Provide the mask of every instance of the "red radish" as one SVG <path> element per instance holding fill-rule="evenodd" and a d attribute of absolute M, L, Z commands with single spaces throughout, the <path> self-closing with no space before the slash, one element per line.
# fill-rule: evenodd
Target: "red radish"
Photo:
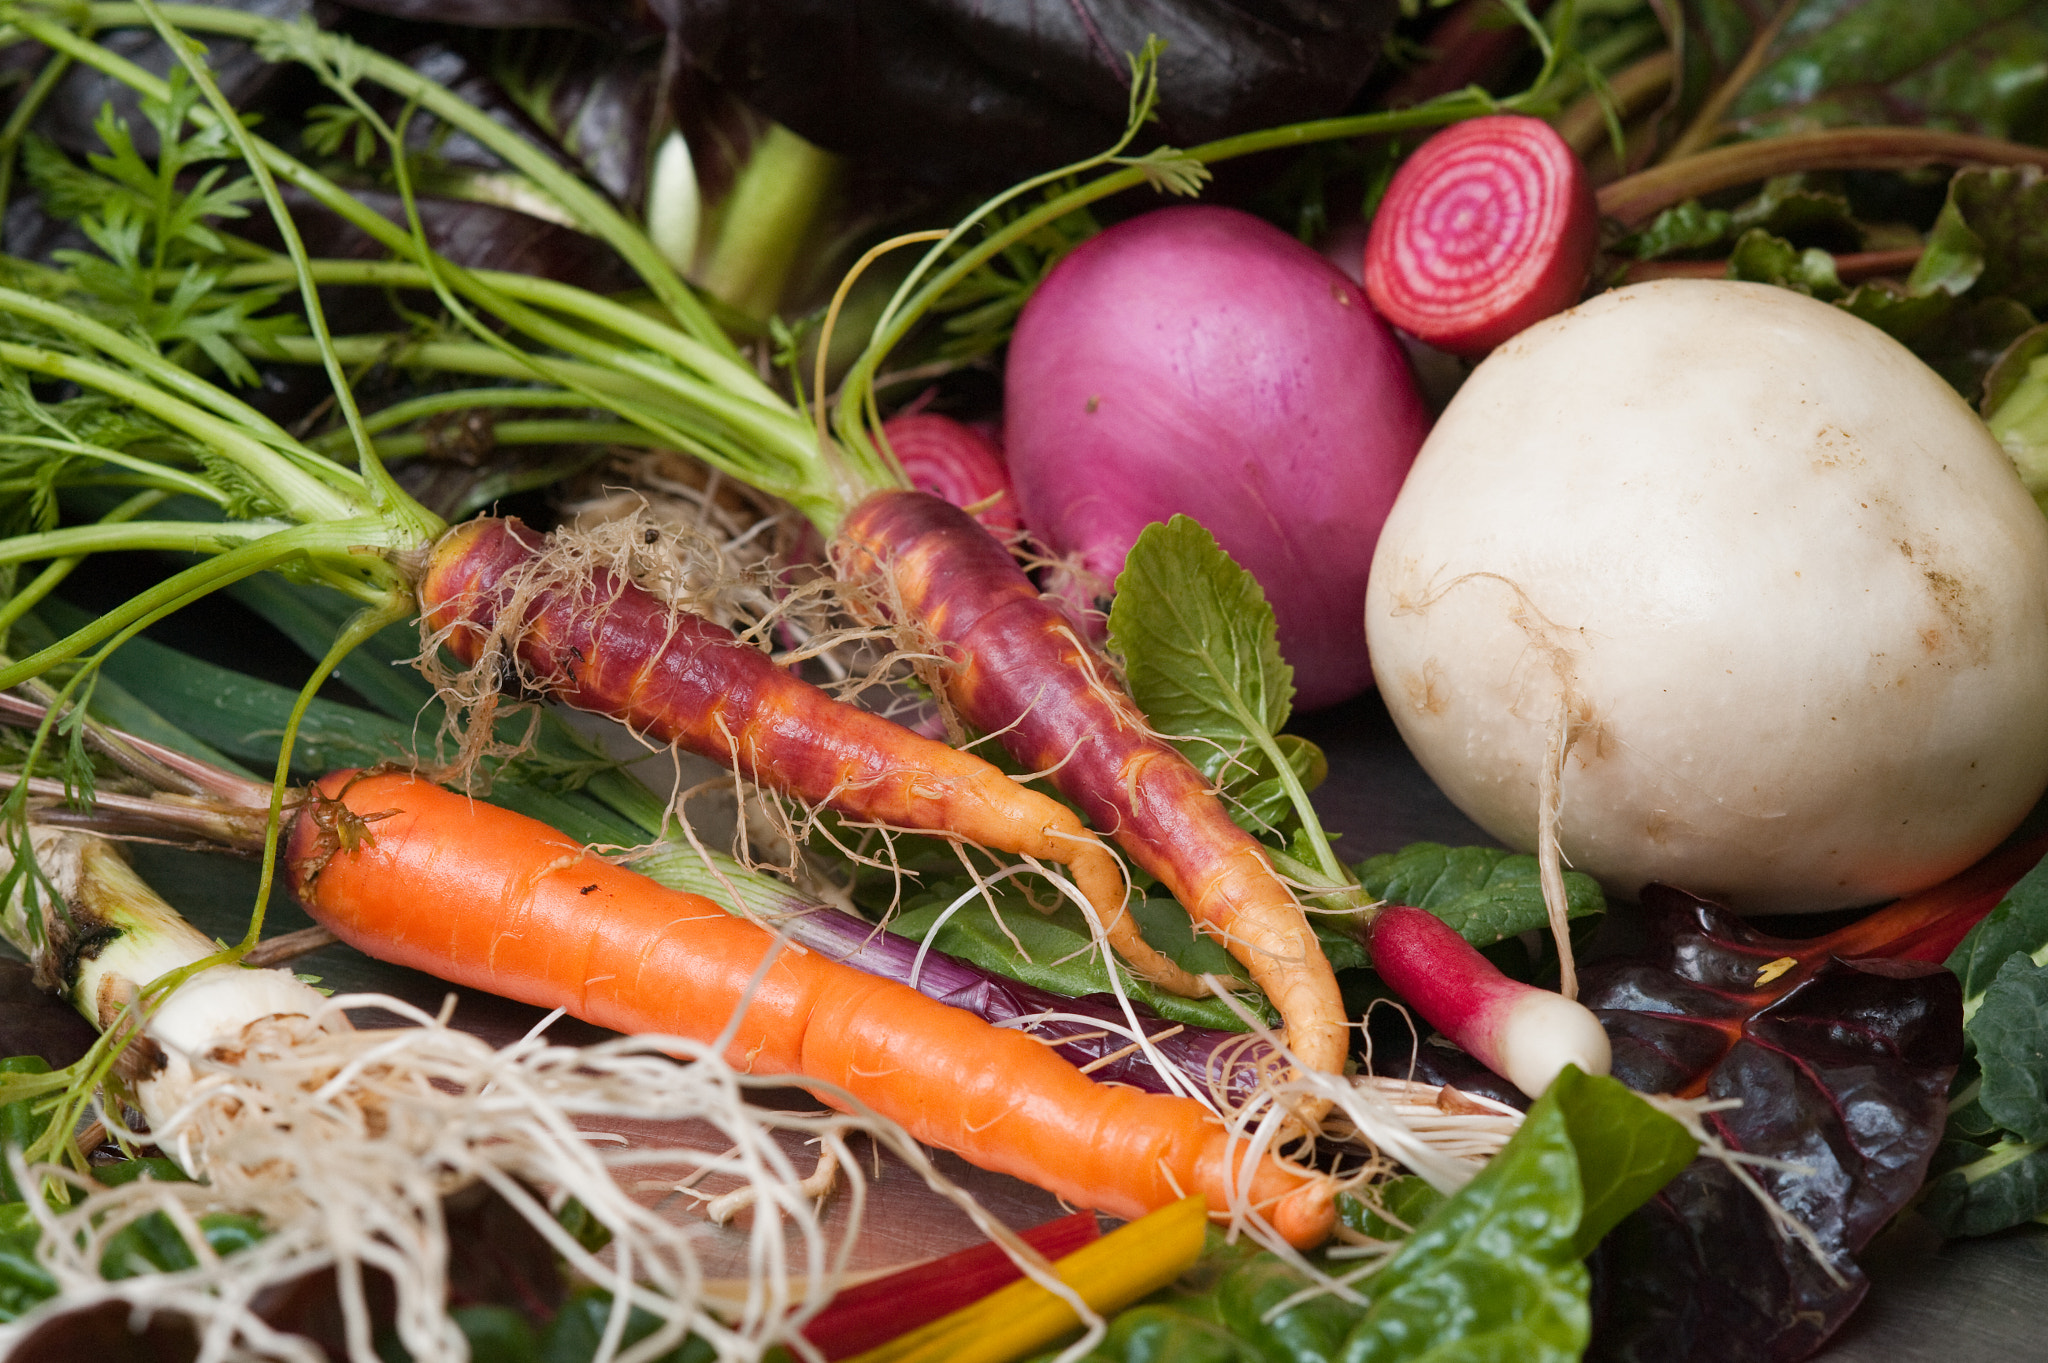
<path fill-rule="evenodd" d="M 1558 994 L 1509 979 L 1453 929 L 1427 911 L 1403 906 L 1381 908 L 1365 931 L 1373 968 L 1392 991 L 1462 1049 L 1532 1097 L 1539 1096 L 1567 1063 L 1591 1074 L 1607 1074 L 1612 1060 L 1607 1035 L 1591 1010 Z"/>
<path fill-rule="evenodd" d="M 1282 654 L 1294 669 L 1298 706 L 1314 709 L 1347 699 L 1372 681 L 1363 641 L 1362 606 L 1371 548 L 1429 423 L 1402 348 L 1350 279 L 1299 240 L 1247 214 L 1217 207 L 1183 206 L 1151 212 L 1113 227 L 1075 249 L 1042 282 L 1020 317 L 1006 363 L 1005 449 L 1025 521 L 1057 556 L 1074 556 L 1100 582 L 1112 583 L 1142 528 L 1180 512 L 1200 521 L 1261 584 L 1276 613 Z"/>
<path fill-rule="evenodd" d="M 1432 346 L 1465 357 L 1480 357 L 1523 329 L 1579 301 L 1598 243 L 1598 208 L 1582 163 L 1560 136 L 1543 120 L 1517 115 L 1495 115 L 1456 124 L 1426 141 L 1397 171 L 1374 219 L 1364 255 L 1364 286 L 1375 308 L 1390 322 Z"/>
<path fill-rule="evenodd" d="M 827 1361 L 852 1357 L 954 1312 L 1023 1277 L 1022 1271 L 1002 1247 L 990 1241 L 842 1290 L 801 1332 Z M 1049 1260 L 1055 1260 L 1101 1238 L 1095 1213 L 1081 1211 L 1019 1233 L 1021 1238 Z"/>
<path fill-rule="evenodd" d="M 893 417 L 883 425 L 883 435 L 910 484 L 969 511 L 990 532 L 1003 539 L 1023 529 L 1023 522 L 999 446 L 979 430 L 938 413 L 917 413 Z"/>

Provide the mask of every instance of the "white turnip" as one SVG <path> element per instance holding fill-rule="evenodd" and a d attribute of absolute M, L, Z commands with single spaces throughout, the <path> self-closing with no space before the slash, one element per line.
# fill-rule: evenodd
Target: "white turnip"
<path fill-rule="evenodd" d="M 1400 730 L 1431 775 L 1483 827 L 1517 848 L 1538 848 L 1549 807 L 1564 857 L 1625 897 L 1660 879 L 1753 913 L 1823 909 L 1878 901 L 1939 881 L 1981 856 L 2018 823 L 2048 784 L 2048 526 L 1972 409 L 1903 347 L 1842 310 L 1778 288 L 1718 281 L 1664 281 L 1615 291 L 1533 327 L 1493 352 L 1456 396 L 1421 452 L 1380 540 L 1366 611 L 1372 662 Z"/>
<path fill-rule="evenodd" d="M 1359 619 L 1375 535 L 1426 430 L 1427 418 L 1399 343 L 1354 282 L 1309 248 L 1258 218 L 1226 208 L 1182 205 L 1130 219 L 1078 247 L 1040 286 L 1020 318 L 1007 360 L 1005 448 L 1025 522 L 1058 554 L 1078 556 L 1085 572 L 1111 583 L 1142 528 L 1180 513 L 1197 519 L 1257 578 L 1276 611 L 1281 652 L 1294 669 L 1298 704 L 1313 708 L 1354 695 L 1370 682 Z"/>

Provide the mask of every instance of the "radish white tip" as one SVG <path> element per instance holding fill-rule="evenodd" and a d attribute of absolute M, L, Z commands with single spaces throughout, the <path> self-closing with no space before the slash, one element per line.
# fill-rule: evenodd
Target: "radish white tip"
<path fill-rule="evenodd" d="M 1531 1098 L 1540 1096 L 1568 1063 L 1589 1074 L 1606 1075 L 1611 1069 L 1610 1041 L 1596 1016 L 1586 1007 L 1555 993 L 1533 989 L 1519 997 L 1500 1030 L 1499 1071 Z"/>

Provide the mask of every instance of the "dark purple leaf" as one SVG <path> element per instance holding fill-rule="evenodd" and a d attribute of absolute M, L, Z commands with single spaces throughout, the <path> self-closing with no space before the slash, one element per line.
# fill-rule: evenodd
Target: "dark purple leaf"
<path fill-rule="evenodd" d="M 339 0 L 348 8 L 411 21 L 481 28 L 534 28 L 616 32 L 640 26 L 646 19 L 645 7 L 632 0 Z"/>
<path fill-rule="evenodd" d="M 138 96 L 128 85 L 80 63 L 66 73 L 34 120 L 33 128 L 76 156 L 104 150 L 93 124 L 107 104 L 128 120 L 138 151 L 145 157 L 155 156 L 157 134 L 140 112 Z M 205 43 L 209 73 L 236 108 L 247 108 L 273 80 L 280 69 L 258 58 L 248 44 L 218 37 Z M 163 77 L 176 61 L 149 27 L 116 30 L 95 37 L 109 51 Z M 314 16 L 314 0 L 218 0 L 218 7 L 295 21 Z"/>
<path fill-rule="evenodd" d="M 0 959 L 0 1057 L 39 1056 L 54 1069 L 63 1068 L 82 1058 L 97 1038 L 97 1032 L 81 1015 L 55 996 L 35 986 L 29 965 Z"/>
<path fill-rule="evenodd" d="M 1154 33 L 1168 43 L 1160 65 L 1160 121 L 1145 139 L 1186 146 L 1228 134 L 1340 112 L 1366 79 L 1397 6 L 1384 0 L 908 0 L 650 0 L 677 33 L 690 60 L 768 115 L 830 151 L 881 162 L 924 183 L 950 186 L 1005 181 L 1101 151 L 1122 132 L 1128 100 L 1128 58 Z"/>
<path fill-rule="evenodd" d="M 1730 1149 L 1796 1163 L 1798 1170 L 1756 1169 L 1762 1187 L 1815 1234 L 1822 1254 L 1783 1234 L 1756 1199 L 1717 1163 L 1701 1160 L 1615 1232 L 1595 1259 L 1598 1313 L 1591 1359 L 1789 1361 L 1809 1355 L 1848 1317 L 1868 1286 L 1852 1257 L 1918 1191 L 1941 1136 L 1949 1084 L 1962 1057 L 1961 988 L 1952 973 L 1923 961 L 1838 956 L 1845 943 L 1871 945 L 1855 926 L 1810 942 L 1775 938 L 1755 931 L 1708 903 L 1663 886 L 1644 891 L 1651 941 L 1642 956 L 1588 966 L 1580 998 L 1600 1013 L 1615 1043 L 1615 1075 L 1639 1090 L 1739 1099 L 1741 1106 L 1709 1116 L 1709 1126 Z"/>

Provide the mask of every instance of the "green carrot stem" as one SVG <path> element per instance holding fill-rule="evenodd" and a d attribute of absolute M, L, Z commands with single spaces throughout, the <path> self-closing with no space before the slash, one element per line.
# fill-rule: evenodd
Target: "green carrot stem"
<path fill-rule="evenodd" d="M 425 249 L 414 237 L 299 161 L 259 139 L 249 139 L 255 155 L 274 173 L 298 186 L 384 246 L 418 263 Z M 800 505 L 821 506 L 844 493 L 837 486 L 820 487 L 819 461 L 807 456 L 778 468 L 761 467 L 747 458 L 757 433 L 749 432 L 749 442 L 727 442 L 715 460 L 735 476 Z M 150 73 L 57 25 L 42 21 L 23 21 L 31 35 L 151 97 L 166 98 L 169 88 Z M 598 342 L 581 340 L 575 333 L 517 309 L 469 273 L 442 261 L 435 268 L 456 288 L 473 294 L 478 302 L 510 320 L 539 326 L 548 337 L 607 360 L 622 354 L 615 346 L 608 354 Z M 721 381 L 741 381 L 744 391 L 757 397 L 765 386 L 739 363 L 722 334 L 715 346 L 683 339 L 676 352 L 705 361 Z M 554 302 L 575 301 L 577 307 L 653 339 L 664 333 L 671 339 L 680 335 L 650 319 L 633 320 L 626 309 L 557 284 Z M 652 425 L 654 433 L 680 441 L 694 453 L 701 453 L 697 442 Z M 719 403 L 731 402 L 731 394 L 705 384 L 693 397 L 711 393 Z M 294 357 L 328 363 L 326 354 L 317 348 Z M 528 281 L 522 290 L 546 295 L 544 282 Z M 189 9 L 173 5 L 164 12 L 179 22 Z M 765 437 L 771 444 L 788 443 L 771 432 Z M 413 278 L 423 283 L 430 277 L 423 268 Z M 133 7 L 109 6 L 107 10 L 133 12 Z M 773 410 L 763 403 L 756 411 Z"/>
<path fill-rule="evenodd" d="M 9 599 L 0 603 L 0 647 L 19 619 L 54 590 L 86 557 L 81 553 L 54 558 L 29 583 L 19 586 Z M 169 494 L 159 489 L 147 489 L 132 496 L 103 516 L 100 525 L 113 525 L 129 521 L 164 500 Z M 0 541 L 0 553 L 4 553 L 9 545 Z"/>
<path fill-rule="evenodd" d="M 38 323 L 128 368 L 182 400 L 245 429 L 253 437 L 289 456 L 298 447 L 288 432 L 265 415 L 205 379 L 168 360 L 147 345 L 68 306 L 15 289 L 0 287 L 0 311 Z M 336 487 L 352 490 L 360 488 L 354 473 L 316 461 L 308 466 L 321 470 Z"/>
<path fill-rule="evenodd" d="M 633 307 L 558 281 L 510 272 L 448 266 L 444 275 L 457 283 L 468 281 L 506 297 L 582 320 L 676 362 L 737 397 L 750 398 L 766 408 L 783 408 L 783 399 L 752 368 Z M 432 286 L 428 270 L 413 261 L 315 260 L 309 262 L 309 270 L 318 283 L 333 285 L 364 285 L 425 289 Z M 273 259 L 237 267 L 223 275 L 223 287 L 247 287 L 289 278 L 288 262 Z"/>
<path fill-rule="evenodd" d="M 667 449 L 668 442 L 660 440 L 640 426 L 625 423 L 567 419 L 541 421 L 510 421 L 496 423 L 491 429 L 491 443 L 495 446 L 598 444 Z M 399 459 L 426 454 L 432 450 L 437 441 L 425 432 L 377 438 L 376 445 L 380 458 Z"/>
<path fill-rule="evenodd" d="M 640 230 L 628 221 L 606 198 L 518 133 L 499 124 L 487 113 L 396 60 L 305 22 L 287 22 L 255 13 L 202 5 L 148 5 L 181 30 L 235 37 L 252 42 L 267 60 L 296 60 L 326 75 L 367 77 L 488 147 L 560 204 L 572 219 L 616 249 L 691 336 L 738 361 L 738 354 L 696 296 Z M 147 26 L 149 16 L 141 4 L 96 4 L 80 7 L 80 17 L 94 29 Z"/>
<path fill-rule="evenodd" d="M 344 519 L 367 510 L 365 497 L 347 495 L 328 478 L 319 477 L 317 466 L 327 461 L 292 456 L 252 434 L 246 427 L 224 420 L 131 374 L 78 356 L 11 342 L 0 342 L 0 362 L 23 370 L 68 380 L 123 400 L 199 440 L 250 475 L 290 515 L 301 520 Z"/>
<path fill-rule="evenodd" d="M 46 449 L 120 468 L 138 476 L 139 480 L 167 494 L 180 493 L 223 505 L 227 500 L 217 487 L 180 469 L 149 459 L 78 440 L 10 434 L 5 438 L 9 446 Z M 28 489 L 36 485 L 34 480 L 0 480 L 0 492 Z M 67 479 L 66 486 L 86 485 L 83 481 Z"/>
<path fill-rule="evenodd" d="M 327 584 L 374 605 L 402 598 L 410 605 L 411 592 L 384 554 L 401 546 L 391 543 L 391 527 L 381 518 L 368 516 L 279 529 L 250 543 L 214 555 L 132 597 L 87 626 L 31 656 L 0 668 L 0 691 L 7 690 L 110 639 L 118 642 L 210 591 L 251 574 L 296 562 L 316 570 Z"/>
<path fill-rule="evenodd" d="M 235 521 L 213 522 L 173 521 L 116 521 L 104 519 L 99 522 L 13 536 L 0 541 L 0 563 L 19 563 L 66 556 L 103 552 L 148 550 L 210 554 L 227 547 L 254 543 L 278 532 L 282 523 L 275 521 Z"/>
<path fill-rule="evenodd" d="M 654 391 L 637 377 L 599 366 L 537 355 L 515 359 L 478 343 L 417 341 L 405 336 L 337 338 L 333 346 L 348 364 L 377 363 L 476 376 L 543 380 L 562 385 L 647 431 L 657 441 L 688 452 L 746 484 L 779 496 L 821 526 L 834 524 L 848 494 L 841 486 L 824 484 L 808 451 L 816 449 L 811 434 L 787 418 L 766 421 L 770 429 L 762 432 L 763 410 L 707 388 L 695 389 L 681 373 L 667 375 L 669 392 Z M 315 355 L 307 338 L 281 337 L 248 348 L 251 354 L 294 362 L 309 362 Z M 677 388 L 716 405 L 717 422 L 707 420 L 703 407 L 678 399 Z M 763 456 L 778 458 L 778 466 L 769 469 Z"/>
<path fill-rule="evenodd" d="M 293 263 L 306 319 L 315 339 L 324 346 L 330 336 L 318 288 L 304 269 L 308 256 L 294 218 L 285 206 L 275 180 L 246 125 L 212 77 L 203 47 L 168 23 L 155 0 L 139 0 L 139 8 L 169 50 L 174 54 L 244 159 Z M 355 439 L 358 470 L 372 503 L 423 536 L 433 533 L 435 519 L 398 488 L 376 458 L 374 448 L 361 429 L 361 419 L 349 378 L 329 349 L 322 353 L 336 404 Z"/>

